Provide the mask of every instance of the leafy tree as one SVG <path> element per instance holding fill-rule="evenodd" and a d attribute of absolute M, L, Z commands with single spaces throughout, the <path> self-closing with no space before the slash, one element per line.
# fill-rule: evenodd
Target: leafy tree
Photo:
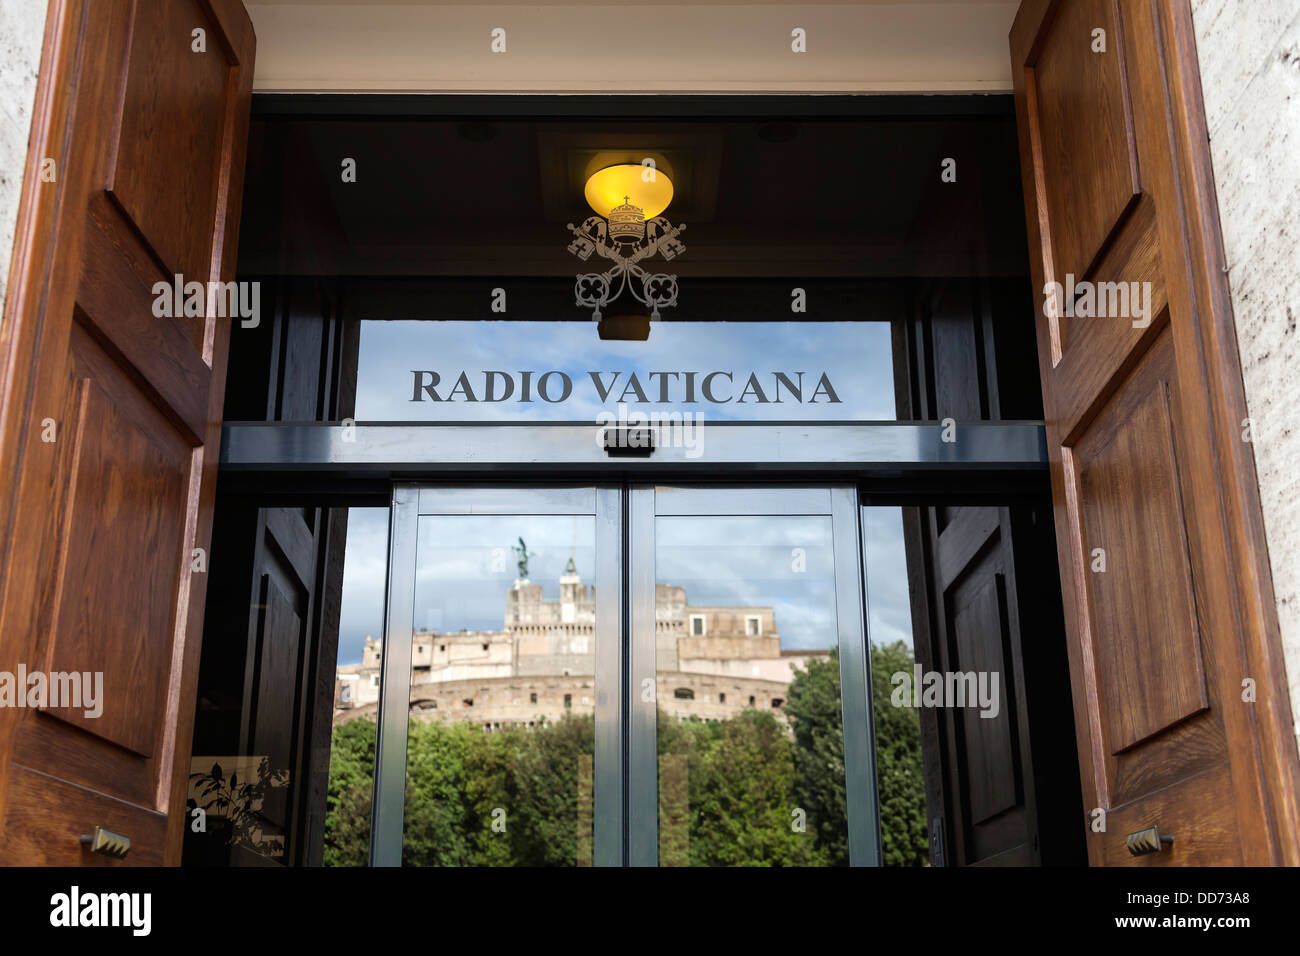
<path fill-rule="evenodd" d="M 890 675 L 900 671 L 911 673 L 914 663 L 912 649 L 900 641 L 887 645 L 871 644 L 873 717 L 875 736 L 877 782 L 883 863 L 888 866 L 922 866 L 928 859 L 924 783 L 919 722 L 915 709 L 892 707 Z M 810 660 L 807 670 L 797 673 L 790 685 L 786 707 L 793 731 L 797 799 L 808 814 L 809 827 L 816 829 L 819 844 L 833 865 L 846 865 L 848 860 L 842 718 L 838 653 L 834 651 L 828 660 Z"/>
<path fill-rule="evenodd" d="M 473 863 L 471 834 L 475 834 L 473 815 L 467 805 L 467 756 L 470 749 L 485 734 L 479 726 L 471 723 L 443 724 L 433 721 L 413 720 L 409 722 L 408 736 L 402 861 L 405 866 L 465 866 Z"/>
<path fill-rule="evenodd" d="M 511 843 L 511 830 L 520 824 L 513 795 L 512 773 L 527 742 L 525 734 L 516 730 L 487 734 L 476 725 L 466 723 L 455 726 L 468 730 L 464 760 L 464 789 L 458 800 L 464 812 L 463 823 L 468 843 L 468 864 L 476 866 L 509 866 L 518 864 Z"/>
<path fill-rule="evenodd" d="M 880 812 L 883 863 L 888 866 L 921 866 L 928 862 L 925 792 L 918 713 L 913 707 L 892 707 L 890 675 L 900 672 L 912 673 L 915 661 L 912 649 L 899 640 L 889 645 L 872 645 L 873 712 L 876 742 L 877 787 Z"/>
<path fill-rule="evenodd" d="M 376 725 L 368 720 L 355 719 L 333 728 L 326 805 L 326 818 L 322 859 L 325 866 L 364 866 L 368 863 L 376 735 Z"/>
<path fill-rule="evenodd" d="M 794 741 L 795 796 L 798 806 L 807 813 L 807 827 L 814 833 L 828 863 L 837 866 L 848 866 L 847 816 L 839 658 L 836 649 L 827 660 L 811 659 L 806 669 L 796 673 L 789 687 L 785 710 L 790 720 Z"/>
<path fill-rule="evenodd" d="M 570 717 L 532 732 L 513 730 L 489 734 L 471 722 L 448 724 L 412 719 L 408 733 L 403 844 L 404 865 L 447 866 L 571 865 L 591 861 L 591 768 L 595 723 L 591 716 Z M 333 734 L 323 863 L 332 866 L 361 866 L 368 861 L 376 725 L 361 719 L 336 726 Z"/>
<path fill-rule="evenodd" d="M 657 716 L 656 727 L 658 765 L 659 865 L 665 867 L 685 867 L 691 864 L 690 852 L 692 832 L 692 819 L 689 782 L 690 754 L 696 737 L 705 732 L 710 725 L 691 724 L 675 720 L 659 709 Z"/>
<path fill-rule="evenodd" d="M 677 720 L 660 711 L 658 717 L 660 865 L 668 866 L 756 866 L 845 865 L 848 861 L 843 734 L 838 654 L 827 660 L 811 660 L 807 669 L 796 673 L 787 693 L 788 730 L 771 712 L 749 709 L 726 721 Z M 414 719 L 409 726 L 403 863 L 430 866 L 559 866 L 591 863 L 593 717 L 570 717 L 529 731 L 514 729 L 489 734 L 472 722 L 450 724 Z M 899 643 L 871 647 L 877 776 L 883 859 L 887 866 L 923 865 L 928 855 L 919 723 L 914 709 L 891 707 L 889 675 L 913 668 L 911 648 Z M 376 725 L 361 719 L 335 727 L 329 778 L 324 859 L 325 865 L 365 865 L 368 855 Z M 504 809 L 505 832 L 493 826 Z M 807 830 L 794 826 L 800 810 Z"/>
<path fill-rule="evenodd" d="M 770 713 L 749 709 L 729 720 L 701 725 L 687 723 L 688 731 L 695 739 L 690 754 L 690 860 L 692 866 L 784 866 L 823 864 L 813 831 L 799 832 L 794 828 L 795 816 L 794 760 L 788 730 Z"/>
<path fill-rule="evenodd" d="M 588 716 L 570 716 L 531 732 L 516 732 L 517 747 L 512 750 L 509 828 L 516 858 L 522 865 L 537 866 L 590 865 L 592 812 L 592 765 L 594 746 L 594 717 Z"/>

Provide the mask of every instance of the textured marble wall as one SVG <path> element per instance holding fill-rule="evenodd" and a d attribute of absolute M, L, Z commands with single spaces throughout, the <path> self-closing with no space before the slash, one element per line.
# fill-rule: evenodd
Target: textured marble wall
<path fill-rule="evenodd" d="M 48 0 L 0 0 L 0 315 L 3 315 L 16 219 L 22 184 Z"/>
<path fill-rule="evenodd" d="M 1295 0 L 1193 0 L 1192 6 L 1226 258 L 1248 406 L 1254 427 L 1254 448 L 1293 710 L 1300 736 L 1300 329 L 1300 87 L 1300 3 Z"/>

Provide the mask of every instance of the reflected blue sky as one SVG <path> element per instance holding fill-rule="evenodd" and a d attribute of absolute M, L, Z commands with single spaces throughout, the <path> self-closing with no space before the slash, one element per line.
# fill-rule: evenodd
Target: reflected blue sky
<path fill-rule="evenodd" d="M 824 516 L 751 516 L 743 517 L 661 517 L 655 520 L 656 583 L 685 587 L 688 606 L 772 607 L 782 650 L 827 650 L 837 644 L 834 566 L 830 517 Z"/>
<path fill-rule="evenodd" d="M 834 645 L 830 552 L 821 546 L 820 526 L 806 523 L 811 519 L 660 518 L 657 525 L 661 542 L 657 564 L 658 580 L 688 587 L 688 600 L 697 605 L 774 605 L 783 648 L 824 648 Z M 530 561 L 530 578 L 544 586 L 547 600 L 558 599 L 558 577 L 576 541 L 575 560 L 585 583 L 593 583 L 592 518 L 503 516 L 442 518 L 436 526 L 422 519 L 415 625 L 445 629 L 502 627 L 505 593 L 515 576 L 514 539 L 522 535 L 536 556 Z M 339 664 L 359 664 L 365 635 L 381 635 L 386 574 L 388 511 L 376 508 L 349 509 L 338 657 Z M 901 640 L 911 646 L 911 621 L 900 508 L 866 508 L 865 519 L 869 635 L 877 644 Z M 808 572 L 803 576 L 790 574 L 790 547 L 803 546 L 807 550 Z M 505 571 L 500 568 L 496 547 L 504 549 Z M 439 577 L 450 586 L 435 585 Z"/>
<path fill-rule="evenodd" d="M 631 410 L 704 412 L 705 420 L 894 420 L 890 324 L 883 322 L 656 322 L 645 342 L 601 341 L 594 322 L 480 321 L 370 321 L 362 321 L 355 418 L 360 421 L 591 421 L 602 411 L 615 411 L 621 399 Z M 566 401 L 541 401 L 537 381 L 548 371 L 563 372 L 573 383 Z M 436 372 L 438 402 L 422 391 L 420 401 L 412 401 L 415 371 Z M 714 403 L 703 395 L 703 377 L 717 370 L 729 374 L 712 379 Z M 564 379 L 553 375 L 547 383 L 549 398 L 559 399 Z M 823 374 L 839 402 L 830 402 L 826 390 L 817 391 Z M 492 378 L 493 397 L 507 399 L 487 402 L 489 372 L 505 373 Z M 694 402 L 689 404 L 687 372 L 694 372 Z M 750 375 L 755 376 L 756 390 L 745 391 Z M 796 392 L 774 376 L 783 372 Z M 455 388 L 462 371 L 466 374 L 465 387 Z M 525 402 L 524 371 L 531 373 Z"/>
<path fill-rule="evenodd" d="M 891 420 L 895 418 L 890 325 L 885 322 L 656 322 L 647 342 L 601 341 L 593 321 L 362 321 L 355 417 L 359 421 L 591 421 L 625 401 L 629 411 L 699 411 L 708 420 Z M 788 566 L 789 535 L 796 519 L 759 520 L 747 527 L 745 545 L 733 548 L 736 519 L 693 519 L 701 539 L 724 546 L 724 552 L 675 547 L 660 552 L 660 581 L 688 586 L 688 600 L 698 605 L 773 605 L 784 647 L 825 648 L 834 643 L 833 585 L 809 585 L 814 579 L 829 582 L 829 550 L 809 549 L 809 573 L 793 589 L 767 573 L 781 551 Z M 422 530 L 417 627 L 491 629 L 501 627 L 505 592 L 514 579 L 514 555 L 507 551 L 507 572 L 484 573 L 494 548 L 509 548 L 521 534 L 537 554 L 529 577 L 545 586 L 547 599 L 558 597 L 557 577 L 572 548 L 572 518 L 471 519 L 439 527 L 439 546 Z M 365 636 L 382 634 L 388 515 L 384 509 L 350 510 L 338 662 L 358 663 Z M 876 640 L 912 639 L 899 509 L 869 509 L 866 520 L 870 635 Z M 573 385 L 565 401 L 541 401 L 537 382 L 548 371 L 564 372 Z M 415 371 L 436 372 L 438 400 L 412 401 Z M 592 584 L 590 535 L 580 532 L 578 570 Z M 703 394 L 703 378 L 711 372 L 729 373 L 713 379 L 713 403 Z M 564 379 L 552 375 L 548 395 L 558 399 Z M 838 402 L 817 387 L 824 375 Z M 435 579 L 453 583 L 438 598 Z M 745 391 L 752 374 L 757 388 Z M 527 371 L 529 401 L 523 401 Z"/>
<path fill-rule="evenodd" d="M 583 584 L 593 585 L 595 519 L 591 516 L 422 516 L 418 523 L 414 626 L 419 629 L 448 633 L 463 630 L 502 630 L 507 596 L 518 574 L 517 557 L 518 538 L 523 538 L 529 552 L 528 575 L 530 582 L 542 585 L 545 601 L 559 601 L 559 579 L 571 555 Z"/>

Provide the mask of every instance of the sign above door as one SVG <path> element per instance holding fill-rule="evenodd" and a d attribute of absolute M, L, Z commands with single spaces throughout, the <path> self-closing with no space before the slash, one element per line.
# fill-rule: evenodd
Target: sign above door
<path fill-rule="evenodd" d="M 355 419 L 361 421 L 475 422 L 597 421 L 604 412 L 683 412 L 721 421 L 875 421 L 895 419 L 889 323 L 879 322 L 658 322 L 645 342 L 600 340 L 593 322 L 498 321 L 366 321 L 362 323 Z"/>

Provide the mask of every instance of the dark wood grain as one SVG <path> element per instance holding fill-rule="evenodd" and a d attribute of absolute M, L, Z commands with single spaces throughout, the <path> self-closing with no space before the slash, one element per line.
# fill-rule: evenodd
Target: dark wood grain
<path fill-rule="evenodd" d="M 5 846 L 5 864 L 13 864 L 19 861 L 31 866 L 94 866 L 106 868 L 128 866 L 158 866 L 164 863 L 163 850 L 168 821 L 165 814 L 111 798 L 95 790 L 79 787 L 57 778 L 20 766 L 14 770 L 9 786 L 9 816 Z M 131 847 L 124 860 L 92 853 L 78 841 L 81 834 L 90 834 L 97 825 L 131 838 Z"/>
<path fill-rule="evenodd" d="M 1075 318 L 1065 330 L 1039 312 L 1038 342 L 1084 804 L 1107 811 L 1107 829 L 1087 835 L 1093 863 L 1163 865 L 1300 862 L 1295 800 L 1300 771 L 1290 720 L 1253 464 L 1239 436 L 1245 407 L 1221 252 L 1188 0 L 1025 0 L 1010 36 L 1026 219 L 1035 287 L 1057 278 L 1064 255 L 1095 279 L 1151 282 L 1152 323 L 1143 329 L 1122 318 Z M 1154 824 L 1177 837 L 1172 850 L 1139 859 L 1127 854 L 1126 834 Z M 1087 34 L 1095 25 L 1108 29 L 1108 53 L 1090 53 Z M 1258 681 L 1259 703 L 1241 701 L 1241 682 L 1248 675 Z M 1091 570 L 1095 548 L 1106 549 L 1107 571 Z"/>
<path fill-rule="evenodd" d="M 915 655 L 925 671 L 998 673 L 999 703 L 997 717 L 979 717 L 979 709 L 924 708 L 919 712 L 932 863 L 951 866 L 1074 865 L 1084 861 L 1075 753 L 1069 742 L 1062 746 L 1061 731 L 1070 727 L 1064 633 L 1047 503 L 1048 487 L 1044 480 L 1041 499 L 1014 507 L 945 506 L 903 509 Z M 1036 416 L 1038 378 L 1024 361 L 1020 340 L 1033 332 L 1023 286 L 1018 283 L 940 281 L 917 288 L 912 317 L 896 334 L 895 370 L 900 418 L 934 419 L 952 415 L 962 421 Z"/>
<path fill-rule="evenodd" d="M 1106 752 L 1116 754 L 1207 708 L 1204 660 L 1189 557 L 1182 485 L 1169 393 L 1174 372 L 1168 331 L 1135 370 L 1078 447 L 1075 458 L 1081 495 L 1085 555 L 1103 552 L 1106 570 L 1090 573 L 1091 605 L 1100 672 L 1100 688 L 1108 727 Z"/>
<path fill-rule="evenodd" d="M 267 758 L 269 769 L 283 776 L 283 785 L 273 789 L 263 807 L 267 834 L 283 840 L 283 846 L 239 853 L 215 845 L 203 834 L 186 834 L 185 861 L 213 865 L 318 865 L 322 855 L 347 510 L 310 507 L 260 507 L 222 497 L 214 547 L 223 555 L 210 580 L 215 596 L 207 608 L 193 759 L 196 770 L 225 755 L 248 758 L 250 767 Z M 242 338 L 230 372 L 241 381 L 261 381 L 265 387 L 228 395 L 227 415 L 296 421 L 348 416 L 352 394 L 339 392 L 338 350 L 347 347 L 332 281 L 278 278 L 265 281 L 262 299 L 267 312 L 254 338 Z"/>
<path fill-rule="evenodd" d="M 77 710 L 0 710 L 0 856 L 6 863 L 85 862 L 76 838 L 99 823 L 134 839 L 127 863 L 177 863 L 184 826 L 197 664 L 207 575 L 190 571 L 192 550 L 209 547 L 230 319 L 210 315 L 170 320 L 153 315 L 153 285 L 181 273 L 186 281 L 233 280 L 255 41 L 250 20 L 237 0 L 57 0 L 49 8 L 30 150 L 57 159 L 57 184 L 40 184 L 28 170 L 20 206 L 13 284 L 0 337 L 0 456 L 9 464 L 0 482 L 0 666 L 103 672 L 103 716 L 89 719 Z M 207 52 L 191 50 L 191 29 L 207 30 Z M 55 419 L 58 441 L 41 442 L 42 421 Z"/>
<path fill-rule="evenodd" d="M 1048 281 L 1065 282 L 1068 273 L 1080 281 L 1089 275 L 1090 267 L 1140 191 L 1127 90 L 1120 56 L 1092 53 L 1092 30 L 1105 29 L 1108 48 L 1116 48 L 1122 43 L 1112 0 L 1071 0 L 1044 30 L 1033 80 L 1039 111 L 1068 120 L 1039 125 L 1043 162 L 1042 191 L 1051 232 L 1053 256 Z M 1069 351 L 1068 337 L 1063 333 L 1064 351 Z"/>

